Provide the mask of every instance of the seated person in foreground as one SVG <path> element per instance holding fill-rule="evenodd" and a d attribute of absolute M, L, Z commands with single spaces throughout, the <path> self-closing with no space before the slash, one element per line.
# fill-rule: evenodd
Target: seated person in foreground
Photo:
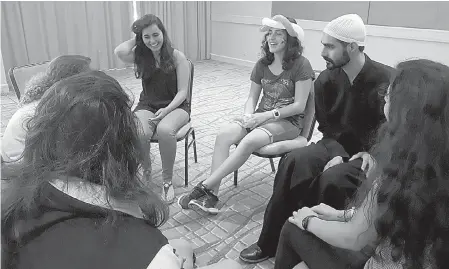
<path fill-rule="evenodd" d="M 362 20 L 357 14 L 348 14 L 335 19 L 324 28 L 321 41 L 323 45 L 322 56 L 325 60 L 327 69 L 321 72 L 315 82 L 315 111 L 319 130 L 324 134 L 322 139 L 305 147 L 293 150 L 280 159 L 273 186 L 273 193 L 265 212 L 262 230 L 258 241 L 242 251 L 240 257 L 244 262 L 257 263 L 275 255 L 280 233 L 283 225 L 293 211 L 304 206 L 313 206 L 323 202 L 342 210 L 357 188 L 366 179 L 365 172 L 372 160 L 367 152 L 372 145 L 371 138 L 384 120 L 382 99 L 378 93 L 388 87 L 392 68 L 371 60 L 364 52 L 366 30 Z"/>
<path fill-rule="evenodd" d="M 54 84 L 45 94 L 37 107 L 35 116 L 30 120 L 29 133 L 25 141 L 24 160 L 24 170 L 19 179 L 12 182 L 7 199 L 2 200 L 2 268 L 15 269 L 29 268 L 44 269 L 83 269 L 87 268 L 130 269 L 168 269 L 193 268 L 193 250 L 186 241 L 169 242 L 157 228 L 167 220 L 169 212 L 167 205 L 138 179 L 137 173 L 143 158 L 135 117 L 131 110 L 132 102 L 116 80 L 100 71 L 94 71 L 76 75 Z M 235 261 L 227 261 L 204 268 L 239 268 Z"/>
<path fill-rule="evenodd" d="M 21 164 L 15 162 L 20 161 L 25 145 L 25 138 L 27 134 L 27 122 L 35 114 L 35 109 L 44 93 L 55 83 L 63 79 L 90 69 L 91 58 L 79 55 L 63 55 L 52 60 L 49 64 L 45 72 L 36 74 L 27 83 L 20 101 L 18 110 L 12 116 L 8 123 L 2 138 L 2 146 L 1 150 L 3 177 L 7 177 L 4 173 L 8 170 L 11 177 L 16 173 L 12 171 L 13 167 Z"/>
<path fill-rule="evenodd" d="M 304 33 L 301 27 L 297 25 L 294 19 L 287 18 L 281 15 L 277 15 L 271 19 L 267 18 L 263 20 L 262 31 L 266 31 L 262 44 L 262 52 L 263 56 L 256 64 L 251 75 L 251 89 L 244 108 L 244 115 L 238 119 L 222 128 L 216 139 L 212 161 L 211 173 L 208 179 L 201 182 L 190 192 L 180 197 L 179 204 L 184 210 L 193 207 L 210 214 L 217 214 L 218 192 L 222 179 L 243 165 L 255 150 L 256 151 L 262 147 L 275 142 L 294 139 L 298 137 L 303 127 L 304 112 L 314 77 L 314 72 L 308 60 L 302 55 L 304 38 Z M 238 145 L 233 153 L 229 155 L 230 147 L 238 142 Z M 257 109 L 255 108 L 263 89 L 263 95 Z M 307 139 L 303 138 L 304 146 L 307 145 Z"/>
<path fill-rule="evenodd" d="M 331 268 L 335 269 L 358 268 L 349 266 L 353 251 L 358 251 L 372 244 L 377 245 L 375 255 L 366 262 L 363 269 L 449 269 L 449 146 L 449 66 L 423 59 L 403 62 L 397 66 L 398 73 L 385 96 L 385 114 L 388 121 L 380 129 L 376 145 L 372 151 L 378 163 L 368 172 L 368 178 L 359 190 L 355 205 L 359 205 L 351 219 L 338 218 L 341 212 L 324 204 L 310 208 L 304 207 L 295 212 L 284 225 L 276 255 L 275 269 L 312 269 Z"/>

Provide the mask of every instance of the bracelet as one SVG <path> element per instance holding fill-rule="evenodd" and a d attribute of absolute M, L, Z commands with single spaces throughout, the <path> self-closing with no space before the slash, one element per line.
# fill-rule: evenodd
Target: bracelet
<path fill-rule="evenodd" d="M 316 217 L 317 219 L 317 216 L 315 215 L 308 215 L 310 216 L 306 216 L 302 221 L 302 225 L 304 230 L 307 231 L 307 229 L 310 219 Z"/>

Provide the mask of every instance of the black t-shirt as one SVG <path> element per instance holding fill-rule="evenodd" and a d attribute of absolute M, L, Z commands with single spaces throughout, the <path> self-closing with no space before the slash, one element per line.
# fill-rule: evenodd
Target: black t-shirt
<path fill-rule="evenodd" d="M 315 82 L 315 106 L 316 118 L 319 124 L 318 128 L 323 134 L 323 138 L 330 138 L 334 139 L 341 144 L 350 156 L 362 151 L 368 151 L 372 144 L 376 131 L 385 118 L 383 111 L 384 99 L 378 94 L 386 90 L 389 85 L 391 76 L 394 69 L 390 67 L 374 61 L 365 54 L 365 64 L 351 85 L 347 75 L 342 68 L 338 68 L 321 72 Z"/>
<path fill-rule="evenodd" d="M 168 241 L 157 228 L 153 228 L 143 220 L 118 211 L 118 218 L 113 222 L 105 222 L 108 211 L 107 209 L 85 203 L 63 193 L 48 183 L 43 188 L 41 197 L 38 201 L 41 216 L 23 222 L 19 230 L 20 237 L 23 242 L 16 255 L 17 269 L 95 269 L 99 268 L 118 269 L 140 269 L 147 268 L 157 253 Z M 12 231 L 3 231 L 2 240 L 9 241 L 3 235 Z"/>

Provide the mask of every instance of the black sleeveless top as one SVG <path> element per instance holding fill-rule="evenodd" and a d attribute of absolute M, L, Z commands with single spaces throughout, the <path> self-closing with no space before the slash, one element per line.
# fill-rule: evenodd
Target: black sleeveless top
<path fill-rule="evenodd" d="M 143 91 L 141 92 L 138 107 L 141 108 L 145 108 L 153 112 L 153 113 L 162 108 L 168 106 L 177 94 L 177 74 L 176 69 L 166 73 L 159 68 L 154 71 L 154 72 L 150 77 L 146 78 L 142 78 L 142 85 Z M 186 100 L 178 107 L 185 110 L 190 114 L 190 106 Z"/>

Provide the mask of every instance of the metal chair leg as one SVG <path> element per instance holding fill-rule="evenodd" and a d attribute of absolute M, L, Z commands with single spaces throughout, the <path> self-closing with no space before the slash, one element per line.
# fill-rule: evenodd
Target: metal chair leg
<path fill-rule="evenodd" d="M 186 136 L 185 141 L 185 187 L 189 186 L 188 185 L 188 144 L 189 146 L 188 140 L 188 136 Z"/>
<path fill-rule="evenodd" d="M 194 129 L 193 128 L 192 131 L 192 137 L 193 141 L 194 157 L 195 163 L 199 162 L 197 160 L 196 140 L 195 133 Z"/>
<path fill-rule="evenodd" d="M 273 174 L 276 170 L 274 164 L 273 158 L 268 158 L 270 159 L 270 163 Z"/>
<path fill-rule="evenodd" d="M 238 172 L 238 170 L 235 170 L 234 173 L 234 186 L 237 186 Z"/>

